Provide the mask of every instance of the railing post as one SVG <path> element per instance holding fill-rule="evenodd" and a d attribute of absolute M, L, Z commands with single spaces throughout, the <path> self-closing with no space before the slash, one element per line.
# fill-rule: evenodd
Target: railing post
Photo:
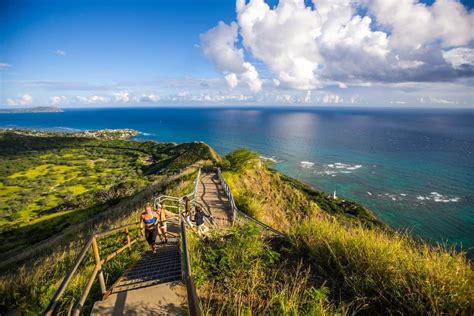
<path fill-rule="evenodd" d="M 129 233 L 128 227 L 125 228 L 125 232 L 127 239 L 127 244 L 130 252 L 131 250 L 131 239 Z"/>
<path fill-rule="evenodd" d="M 106 289 L 104 277 L 102 269 L 102 266 L 96 237 L 94 235 L 92 242 L 92 246 L 94 254 L 95 261 L 96 263 L 96 267 L 98 268 L 99 274 L 98 274 L 101 291 L 102 295 L 106 293 Z"/>

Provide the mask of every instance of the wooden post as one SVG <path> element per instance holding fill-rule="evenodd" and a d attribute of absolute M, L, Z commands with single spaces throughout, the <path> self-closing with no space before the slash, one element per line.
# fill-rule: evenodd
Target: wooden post
<path fill-rule="evenodd" d="M 128 227 L 125 228 L 125 232 L 127 239 L 127 244 L 130 252 L 131 250 L 131 241 L 129 233 Z"/>
<path fill-rule="evenodd" d="M 92 242 L 92 246 L 94 254 L 95 261 L 96 263 L 96 267 L 98 268 L 99 274 L 98 274 L 101 291 L 102 294 L 105 294 L 106 290 L 105 282 L 103 273 L 102 268 L 102 266 L 98 248 L 97 241 L 96 237 L 94 235 Z"/>

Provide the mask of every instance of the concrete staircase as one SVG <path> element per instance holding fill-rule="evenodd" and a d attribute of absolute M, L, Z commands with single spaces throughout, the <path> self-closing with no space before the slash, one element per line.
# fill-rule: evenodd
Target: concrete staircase
<path fill-rule="evenodd" d="M 91 315 L 187 315 L 187 296 L 186 287 L 182 281 L 182 265 L 179 247 L 179 221 L 176 217 L 168 221 L 169 240 L 168 244 L 159 244 L 156 253 L 147 252 L 137 263 L 120 277 L 105 296 L 104 300 L 95 303 Z M 205 212 L 212 215 L 214 219 L 208 227 L 212 229 L 226 230 L 232 226 L 231 209 L 229 201 L 223 189 L 215 172 L 202 173 L 199 183 L 196 196 L 196 202 L 202 206 Z"/>
<path fill-rule="evenodd" d="M 207 173 L 203 173 L 199 183 L 196 199 L 197 204 L 201 205 L 206 213 L 211 214 L 214 218 L 212 224 L 220 228 L 227 228 L 232 225 L 231 210 L 229 201 L 219 182 L 218 175 L 214 172 Z"/>
<path fill-rule="evenodd" d="M 113 287 L 111 293 L 115 293 L 147 287 L 163 283 L 177 281 L 181 280 L 181 258 L 178 247 L 178 241 L 170 239 L 168 244 L 158 246 L 156 253 L 147 252 L 136 265 L 122 275 Z"/>

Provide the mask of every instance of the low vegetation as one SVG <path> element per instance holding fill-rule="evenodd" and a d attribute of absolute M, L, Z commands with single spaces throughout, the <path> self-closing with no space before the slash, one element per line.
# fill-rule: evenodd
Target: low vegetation
<path fill-rule="evenodd" d="M 278 254 L 270 257 L 260 257 L 258 266 L 272 266 L 276 258 L 290 254 L 302 263 L 289 265 L 279 263 L 276 267 L 290 267 L 286 274 L 294 275 L 305 270 L 307 281 L 298 294 L 311 289 L 326 293 L 324 306 L 319 314 L 334 311 L 334 306 L 341 313 L 438 314 L 471 314 L 474 310 L 474 274 L 470 263 L 463 253 L 414 241 L 410 236 L 388 229 L 374 217 L 370 211 L 359 205 L 339 198 L 335 200 L 319 191 L 270 169 L 253 154 L 241 150 L 228 155 L 221 166 L 226 169 L 223 174 L 234 194 L 239 208 L 270 225 L 287 233 L 289 242 L 283 249 L 270 248 Z M 207 275 L 201 271 L 206 277 L 200 290 L 203 295 L 205 304 L 212 312 L 239 314 L 249 305 L 252 312 L 260 311 L 282 314 L 289 309 L 275 310 L 269 302 L 274 302 L 273 294 L 255 295 L 248 289 L 265 281 L 263 277 L 253 284 L 254 275 L 246 275 L 239 279 L 249 281 L 226 284 L 227 280 L 221 280 L 219 275 Z M 227 257 L 232 257 L 232 249 L 244 248 L 243 253 L 252 252 L 255 245 L 251 242 L 239 240 L 232 236 L 221 241 L 213 239 L 200 245 L 195 260 L 199 267 L 226 267 Z M 209 288 L 220 288 L 229 289 L 214 297 L 206 292 Z M 288 313 L 295 314 L 308 314 L 305 306 L 299 306 Z M 231 309 L 219 307 L 230 300 Z M 305 298 L 300 296 L 297 301 L 305 302 Z M 292 284 L 289 279 L 287 284 L 290 289 Z M 266 275 L 260 270 L 257 275 Z M 234 257 L 238 262 L 244 259 Z M 240 164 L 234 167 L 231 162 Z M 266 286 L 271 288 L 273 281 Z M 235 299 L 230 298 L 232 292 Z M 209 255 L 201 254 L 207 251 Z"/>
<path fill-rule="evenodd" d="M 40 248 L 39 239 L 48 246 L 1 268 L 0 281 L 0 313 L 17 309 L 27 314 L 37 314 L 44 309 L 80 250 L 85 237 L 93 233 L 136 221 L 144 203 L 159 194 L 182 195 L 191 191 L 197 169 L 192 167 L 204 163 L 215 163 L 223 169 L 223 175 L 231 188 L 239 209 L 284 232 L 286 238 L 272 238 L 253 225 L 234 226 L 230 231 L 216 232 L 204 240 L 189 232 L 189 240 L 193 273 L 205 315 L 238 315 L 265 314 L 269 315 L 384 314 L 450 314 L 471 315 L 474 310 L 474 272 L 464 254 L 415 241 L 407 235 L 393 231 L 378 220 L 370 211 L 357 203 L 339 198 L 335 199 L 324 193 L 275 171 L 255 153 L 242 149 L 221 158 L 205 143 L 169 144 L 129 141 L 112 137 L 112 132 L 92 136 L 4 131 L 0 133 L 0 224 L 3 250 L 19 249 L 23 253 Z M 65 314 L 77 300 L 93 268 L 93 258 L 90 252 L 60 302 L 57 312 Z M 134 248 L 119 255 L 105 267 L 106 282 L 109 287 L 125 269 L 139 259 L 146 246 L 142 239 Z M 122 233 L 100 240 L 101 256 L 109 254 L 126 241 Z M 86 314 L 101 295 L 96 283 L 84 309 Z M 25 192 L 26 198 L 19 198 L 15 192 Z M 133 230 L 132 237 L 137 236 L 138 230 Z"/>
<path fill-rule="evenodd" d="M 329 302 L 328 293 L 328 288 L 324 286 L 315 287 L 311 279 L 311 271 L 303 261 L 297 259 L 289 252 L 284 243 L 274 242 L 261 238 L 261 231 L 253 225 L 236 227 L 225 235 L 217 235 L 199 242 L 195 236 L 190 234 L 190 251 L 192 255 L 193 273 L 195 281 L 201 295 L 201 304 L 206 315 L 323 315 L 337 312 L 336 308 Z"/>
<path fill-rule="evenodd" d="M 3 241 L 0 246 L 0 253 L 14 250 L 19 251 L 57 234 L 69 226 L 102 212 L 125 197 L 130 196 L 159 181 L 168 174 L 178 172 L 200 160 L 213 160 L 215 153 L 204 143 L 192 143 L 177 145 L 169 143 L 161 144 L 154 142 L 140 142 L 123 140 L 124 135 L 134 135 L 133 130 L 115 131 L 117 137 L 113 138 L 113 131 L 82 132 L 76 134 L 7 130 L 0 132 L 0 237 Z"/>
<path fill-rule="evenodd" d="M 58 199 L 55 205 L 34 206 L 35 198 L 31 198 L 26 206 L 20 202 L 15 210 L 1 210 L 3 217 L 2 233 L 3 249 L 12 248 L 14 240 L 19 251 L 13 256 L 5 257 L 0 263 L 0 314 L 16 309 L 26 314 L 38 314 L 46 307 L 88 236 L 92 233 L 136 222 L 146 202 L 161 194 L 180 194 L 189 192 L 196 174 L 198 165 L 209 162 L 215 153 L 204 143 L 174 144 L 161 144 L 153 142 L 141 142 L 112 139 L 109 130 L 106 141 L 100 137 L 83 137 L 41 132 L 37 135 L 29 132 L 4 131 L 0 133 L 0 167 L 3 173 L 0 181 L 24 177 L 36 173 L 31 178 L 31 184 L 21 183 L 21 190 L 32 196 L 51 199 L 57 195 Z M 64 314 L 80 296 L 93 268 L 93 255 L 89 253 L 59 303 L 57 311 Z M 131 251 L 127 250 L 116 257 L 104 267 L 106 282 L 109 287 L 125 269 L 141 257 L 146 244 L 142 239 Z M 101 240 L 99 244 L 102 258 L 125 243 L 125 236 L 120 233 Z M 85 314 L 89 311 L 93 303 L 102 296 L 96 283 L 84 308 Z M 57 193 L 62 190 L 70 192 L 73 196 L 65 200 Z M 51 191 L 45 183 L 55 180 L 57 186 Z M 66 167 L 77 168 L 76 173 L 62 172 Z M 23 210 L 20 217 L 8 218 L 17 210 Z M 88 191 L 80 192 L 75 187 L 82 184 Z M 16 198 L 10 194 L 1 197 L 10 201 Z M 47 164 L 46 173 L 39 167 Z M 138 234 L 138 230 L 133 230 L 132 238 Z M 74 180 L 67 181 L 71 174 L 75 176 Z M 95 160 L 91 169 L 89 160 Z M 79 177 L 81 184 L 74 183 Z M 30 245 L 26 250 L 23 245 Z M 38 191 L 42 185 L 43 191 Z"/>

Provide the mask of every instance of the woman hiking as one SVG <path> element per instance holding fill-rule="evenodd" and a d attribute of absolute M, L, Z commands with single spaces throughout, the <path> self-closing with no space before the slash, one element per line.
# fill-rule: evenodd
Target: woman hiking
<path fill-rule="evenodd" d="M 141 214 L 140 219 L 140 229 L 144 228 L 144 234 L 147 241 L 150 247 L 152 252 L 156 252 L 156 246 L 155 242 L 158 234 L 158 214 L 152 210 L 152 207 L 150 203 L 146 203 L 145 211 Z"/>
<path fill-rule="evenodd" d="M 191 202 L 190 202 L 188 197 L 186 195 L 183 199 L 185 204 L 184 212 L 182 214 L 183 217 L 186 224 L 187 223 L 191 229 L 194 225 L 192 224 L 191 219 L 192 212 L 191 209 Z"/>
<path fill-rule="evenodd" d="M 156 207 L 155 212 L 157 213 L 158 217 L 159 234 L 161 242 L 162 243 L 166 243 L 168 242 L 167 229 L 167 211 L 163 208 L 161 204 L 157 204 Z M 174 215 L 173 212 L 172 215 Z"/>
<path fill-rule="evenodd" d="M 198 235 L 201 236 L 206 233 L 209 229 L 204 225 L 204 217 L 211 219 L 213 218 L 212 215 L 205 214 L 200 205 L 196 205 L 195 210 L 196 210 L 195 217 L 195 223 L 196 221 Z"/>

